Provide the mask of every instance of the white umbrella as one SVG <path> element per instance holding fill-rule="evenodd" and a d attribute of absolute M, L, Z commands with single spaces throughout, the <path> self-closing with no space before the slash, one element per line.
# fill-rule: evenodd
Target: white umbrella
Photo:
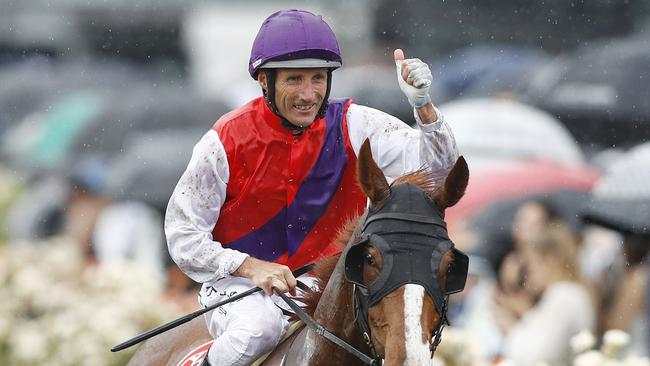
<path fill-rule="evenodd" d="M 440 109 L 453 130 L 461 154 L 465 156 L 471 168 L 478 168 L 494 162 L 503 161 L 538 159 L 554 161 L 567 165 L 584 165 L 584 156 L 575 140 L 561 123 L 551 115 L 533 107 L 512 100 L 502 99 L 481 98 L 457 100 L 441 105 Z"/>
<path fill-rule="evenodd" d="M 650 234 L 650 186 L 648 182 L 650 178 L 650 141 L 632 149 L 611 166 L 604 177 L 599 180 L 593 191 L 593 197 L 586 207 L 584 214 L 586 219 L 607 227 L 628 232 L 646 235 Z"/>

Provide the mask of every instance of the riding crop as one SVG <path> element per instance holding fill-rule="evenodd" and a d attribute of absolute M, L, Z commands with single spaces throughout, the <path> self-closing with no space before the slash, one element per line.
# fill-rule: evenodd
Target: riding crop
<path fill-rule="evenodd" d="M 245 297 L 262 290 L 260 287 L 254 287 L 223 301 L 193 312 L 182 317 L 145 332 L 135 337 L 117 345 L 111 348 L 111 352 L 117 352 L 123 350 L 150 338 L 165 332 L 188 322 L 197 317 L 217 308 Z M 292 273 L 296 278 L 312 270 L 314 264 L 308 264 L 297 269 Z"/>

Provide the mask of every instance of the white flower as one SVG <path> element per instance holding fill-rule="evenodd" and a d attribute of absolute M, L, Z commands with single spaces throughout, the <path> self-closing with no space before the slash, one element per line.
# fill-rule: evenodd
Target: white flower
<path fill-rule="evenodd" d="M 606 358 L 603 354 L 597 351 L 588 351 L 579 355 L 574 359 L 573 366 L 604 366 Z"/>
<path fill-rule="evenodd" d="M 646 357 L 630 356 L 623 360 L 622 365 L 625 366 L 650 366 L 650 359 Z"/>
<path fill-rule="evenodd" d="M 0 354 L 0 365 L 89 366 L 125 365 L 135 349 L 116 354 L 106 351 L 111 347 L 144 331 L 178 317 L 180 311 L 164 300 L 162 283 L 134 263 L 117 266 L 94 266 L 86 268 L 78 247 L 63 239 L 57 239 L 42 243 L 24 243 L 22 247 L 0 248 L 0 299 Z"/>
<path fill-rule="evenodd" d="M 597 340 L 593 334 L 588 330 L 583 330 L 571 338 L 570 343 L 572 349 L 575 354 L 579 354 L 591 349 L 595 346 Z"/>
<path fill-rule="evenodd" d="M 608 330 L 603 337 L 603 344 L 601 348 L 602 352 L 609 357 L 617 357 L 623 347 L 630 343 L 630 336 L 625 332 L 621 330 Z"/>
<path fill-rule="evenodd" d="M 448 327 L 443 331 L 441 342 L 435 354 L 446 366 L 457 366 L 476 365 L 478 362 L 478 358 L 477 343 L 475 339 L 468 334 L 468 333 L 457 328 Z"/>
<path fill-rule="evenodd" d="M 32 364 L 38 364 L 47 355 L 48 347 L 47 337 L 44 334 L 42 327 L 33 321 L 26 321 L 15 329 L 10 340 L 10 347 L 15 358 L 25 363 Z"/>
<path fill-rule="evenodd" d="M 13 281 L 14 285 L 12 288 L 15 296 L 25 301 L 31 301 L 35 295 L 47 292 L 49 289 L 49 278 L 46 273 L 44 273 L 36 266 L 30 266 L 28 265 L 17 271 L 13 276 Z"/>

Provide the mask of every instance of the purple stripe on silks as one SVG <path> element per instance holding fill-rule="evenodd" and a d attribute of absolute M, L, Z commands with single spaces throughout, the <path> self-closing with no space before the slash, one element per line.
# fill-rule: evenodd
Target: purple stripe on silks
<path fill-rule="evenodd" d="M 305 238 L 325 212 L 329 203 L 337 191 L 347 163 L 344 138 L 342 127 L 343 109 L 348 100 L 330 100 L 326 116 L 326 124 L 325 139 L 317 160 L 298 190 L 291 205 L 285 208 L 259 228 L 234 241 L 227 243 L 227 247 L 246 253 L 263 260 L 273 261 L 288 251 L 290 256 L 295 253 Z"/>
<path fill-rule="evenodd" d="M 288 251 L 286 227 L 287 223 L 287 208 L 284 208 L 277 214 L 259 228 L 234 241 L 227 243 L 227 248 L 237 250 L 251 255 L 261 260 L 273 261 Z"/>
<path fill-rule="evenodd" d="M 347 100 L 330 100 L 326 115 L 327 126 L 325 140 L 317 161 L 312 168 L 297 193 L 287 212 L 287 236 L 290 256 L 295 253 L 305 238 L 325 212 L 329 203 L 338 190 L 347 162 L 345 143 L 342 128 L 343 111 Z"/>

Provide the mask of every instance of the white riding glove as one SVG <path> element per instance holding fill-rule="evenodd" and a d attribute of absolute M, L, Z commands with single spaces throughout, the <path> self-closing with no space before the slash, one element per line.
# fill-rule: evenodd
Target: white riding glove
<path fill-rule="evenodd" d="M 429 94 L 429 89 L 432 82 L 432 74 L 427 64 L 416 58 L 417 59 L 395 60 L 399 86 L 408 99 L 409 103 L 415 108 L 421 108 L 428 104 L 431 100 Z M 413 83 L 409 84 L 402 76 L 402 63 L 406 63 L 408 71 L 408 75 L 407 79 Z"/>

